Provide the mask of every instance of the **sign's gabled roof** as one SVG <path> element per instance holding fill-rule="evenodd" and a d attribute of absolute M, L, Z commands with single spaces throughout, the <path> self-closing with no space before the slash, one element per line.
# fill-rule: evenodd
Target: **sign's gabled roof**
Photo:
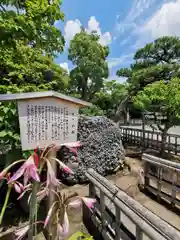
<path fill-rule="evenodd" d="M 92 106 L 92 104 L 88 102 L 84 101 L 81 100 L 73 97 L 62 94 L 58 92 L 52 91 L 48 91 L 44 92 L 31 92 L 25 93 L 7 94 L 0 94 L 0 101 L 5 101 L 22 100 L 34 99 L 48 97 L 53 97 L 59 99 L 79 105 L 81 107 Z"/>

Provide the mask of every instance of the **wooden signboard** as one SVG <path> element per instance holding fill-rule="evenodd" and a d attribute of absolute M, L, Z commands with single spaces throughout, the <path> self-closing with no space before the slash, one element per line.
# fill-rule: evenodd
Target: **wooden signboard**
<path fill-rule="evenodd" d="M 42 148 L 53 143 L 59 145 L 66 143 L 73 142 L 77 141 L 78 114 L 79 107 L 89 106 L 92 104 L 70 97 L 55 92 L 50 91 L 50 92 L 31 93 L 15 94 L 6 94 L 0 95 L 0 101 L 17 100 L 18 102 L 19 120 L 22 150 L 30 150 L 34 149 L 38 146 Z"/>
<path fill-rule="evenodd" d="M 66 102 L 56 101 L 52 98 L 24 101 L 19 101 L 18 103 L 19 115 L 19 119 L 21 136 L 22 150 L 28 150 L 33 149 L 37 147 L 37 145 L 42 148 L 52 143 L 59 145 L 64 143 L 77 141 L 77 134 L 78 112 L 78 106 L 74 106 Z"/>

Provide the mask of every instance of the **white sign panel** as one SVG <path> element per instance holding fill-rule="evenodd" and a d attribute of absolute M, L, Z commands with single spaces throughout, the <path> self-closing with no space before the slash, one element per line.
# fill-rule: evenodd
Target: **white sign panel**
<path fill-rule="evenodd" d="M 20 129 L 22 149 L 25 150 L 30 150 L 35 149 L 38 145 L 41 149 L 48 145 L 53 143 L 58 145 L 70 142 L 74 142 L 77 141 L 77 134 L 78 112 L 78 106 L 70 104 L 65 101 L 58 100 L 54 98 L 41 98 L 43 99 L 23 100 L 18 102 L 19 116 Z"/>

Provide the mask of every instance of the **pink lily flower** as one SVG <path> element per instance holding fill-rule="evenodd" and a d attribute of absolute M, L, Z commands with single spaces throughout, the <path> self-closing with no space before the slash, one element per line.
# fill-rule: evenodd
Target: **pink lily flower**
<path fill-rule="evenodd" d="M 20 240 L 23 239 L 23 238 L 27 233 L 29 229 L 29 225 L 28 225 L 24 227 L 23 226 L 20 230 L 19 228 L 15 233 L 16 238 L 17 236 L 16 240 Z"/>
<path fill-rule="evenodd" d="M 70 143 L 66 143 L 65 145 L 68 149 L 69 147 L 69 150 L 75 154 L 77 156 L 78 155 L 77 148 L 79 148 L 81 145 L 79 141 L 78 142 Z"/>
<path fill-rule="evenodd" d="M 61 161 L 59 159 L 55 158 L 53 158 L 53 160 L 57 161 L 62 169 L 63 169 L 63 171 L 69 174 L 74 174 L 74 172 L 66 165 Z"/>
<path fill-rule="evenodd" d="M 16 181 L 15 181 L 11 183 L 10 183 L 14 188 L 17 193 L 21 194 L 22 192 L 23 190 L 24 192 L 24 187 L 20 182 Z M 9 181 L 10 177 L 10 173 L 6 174 L 3 178 L 4 179 L 6 179 L 7 183 Z"/>
<path fill-rule="evenodd" d="M 61 183 L 60 182 L 56 177 L 55 173 L 50 162 L 48 160 L 47 162 L 47 187 L 51 185 L 57 186 Z"/>
<path fill-rule="evenodd" d="M 69 167 L 62 162 L 61 161 L 60 165 L 65 173 L 72 174 L 74 173 Z"/>
<path fill-rule="evenodd" d="M 69 148 L 69 150 L 75 154 L 76 157 L 78 153 L 76 148 Z"/>
<path fill-rule="evenodd" d="M 53 209 L 56 203 L 55 201 L 50 208 L 48 212 L 47 216 L 44 222 L 44 229 L 46 227 L 49 221 L 52 214 Z"/>
<path fill-rule="evenodd" d="M 63 144 L 61 144 L 61 146 L 65 146 L 69 148 L 76 148 L 81 146 L 81 145 L 80 141 L 76 141 L 78 142 L 71 142 Z"/>
<path fill-rule="evenodd" d="M 49 190 L 46 186 L 45 188 L 37 193 L 37 200 L 40 201 L 45 197 L 49 195 Z"/>
<path fill-rule="evenodd" d="M 69 221 L 68 216 L 66 211 L 65 210 L 64 217 L 62 225 L 58 223 L 57 226 L 57 236 L 66 236 L 68 234 L 69 230 Z M 54 203 L 49 210 L 46 218 L 44 222 L 44 228 L 46 227 L 51 217 L 53 210 L 54 207 L 56 203 Z"/>
<path fill-rule="evenodd" d="M 96 203 L 96 199 L 92 198 L 82 197 L 82 201 L 86 204 L 88 208 L 92 209 L 93 208 L 95 203 Z"/>
<path fill-rule="evenodd" d="M 17 161 L 16 161 L 11 164 L 2 171 L 0 173 L 0 180 L 2 180 L 7 174 L 10 168 L 17 164 L 17 163 L 24 162 L 24 160 L 19 160 Z"/>
<path fill-rule="evenodd" d="M 15 181 L 23 175 L 24 175 L 24 185 L 26 185 L 29 179 L 32 178 L 36 181 L 40 182 L 40 180 L 39 176 L 37 172 L 37 168 L 34 162 L 34 159 L 32 155 L 26 160 L 26 161 L 16 172 L 10 179 L 8 183 L 8 184 L 11 183 Z"/>
<path fill-rule="evenodd" d="M 59 147 L 64 146 L 66 147 L 77 156 L 77 147 L 78 149 L 81 145 L 80 141 L 76 141 L 78 142 L 71 142 L 59 145 L 61 146 Z"/>
<path fill-rule="evenodd" d="M 17 199 L 18 200 L 22 198 L 26 193 L 32 189 L 32 184 L 27 184 L 29 185 L 23 186 L 23 190 Z"/>
<path fill-rule="evenodd" d="M 95 203 L 96 203 L 96 199 L 92 198 L 82 197 L 80 197 L 72 201 L 68 204 L 68 206 L 76 208 L 80 206 L 81 206 L 82 202 L 83 201 L 88 207 L 88 208 L 92 209 L 93 208 Z"/>
<path fill-rule="evenodd" d="M 14 185 L 15 191 L 20 194 L 24 191 L 24 187 L 20 182 L 16 181 L 15 181 L 13 185 Z"/>
<path fill-rule="evenodd" d="M 37 194 L 37 200 L 40 201 L 45 197 L 49 195 L 50 189 L 53 186 L 57 187 L 58 186 L 62 183 L 57 179 L 54 171 L 50 162 L 47 160 L 47 174 L 46 187 L 45 185 L 44 189 L 40 190 Z"/>
<path fill-rule="evenodd" d="M 60 237 L 64 237 L 68 235 L 69 231 L 69 221 L 68 216 L 66 211 L 65 210 L 63 222 L 62 226 L 59 224 L 57 224 L 57 236 Z"/>

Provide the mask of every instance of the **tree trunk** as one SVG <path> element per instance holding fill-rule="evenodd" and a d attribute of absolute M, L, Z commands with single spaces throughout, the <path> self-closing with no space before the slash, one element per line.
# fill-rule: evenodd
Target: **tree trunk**
<path fill-rule="evenodd" d="M 117 122 L 121 119 L 121 115 L 124 111 L 125 107 L 126 109 L 127 104 L 131 97 L 130 95 L 127 95 L 121 102 L 118 107 L 114 118 L 114 121 Z"/>
<path fill-rule="evenodd" d="M 89 96 L 88 92 L 87 79 L 84 79 L 84 82 L 82 88 L 81 96 L 82 100 L 87 101 L 88 99 L 88 94 Z"/>
<path fill-rule="evenodd" d="M 125 107 L 124 112 L 124 123 L 125 125 L 129 125 L 129 119 L 130 121 L 129 112 L 129 108 Z"/>

